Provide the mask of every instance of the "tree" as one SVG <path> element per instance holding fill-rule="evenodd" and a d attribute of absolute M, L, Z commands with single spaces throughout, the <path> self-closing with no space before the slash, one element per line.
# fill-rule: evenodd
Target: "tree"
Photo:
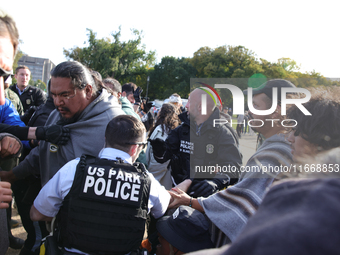
<path fill-rule="evenodd" d="M 194 53 L 194 57 L 190 59 L 190 63 L 197 69 L 197 76 L 201 78 L 242 78 L 249 77 L 255 73 L 258 73 L 263 71 L 259 62 L 256 58 L 254 53 L 248 49 L 243 46 L 228 46 L 224 45 L 226 46 L 221 46 L 214 49 L 210 49 L 209 47 L 203 47 Z"/>
<path fill-rule="evenodd" d="M 193 66 L 189 63 L 187 59 L 183 58 L 167 57 L 162 57 L 161 63 L 155 65 L 153 70 L 149 72 L 150 76 L 149 97 L 155 99 L 161 99 L 169 97 L 172 93 L 178 93 L 182 98 L 187 98 L 190 92 L 190 78 L 194 78 L 197 72 Z"/>
<path fill-rule="evenodd" d="M 14 59 L 13 68 L 13 72 L 15 72 L 15 70 L 18 66 L 18 62 L 20 59 L 24 54 L 20 49 L 19 49 Z"/>
<path fill-rule="evenodd" d="M 229 46 L 225 45 L 212 49 L 208 47 L 201 47 L 189 61 L 197 71 L 197 78 L 211 78 L 205 81 L 208 85 L 213 86 L 217 84 L 225 83 L 232 84 L 244 90 L 248 87 L 257 87 L 267 80 L 280 78 L 289 80 L 298 87 L 308 87 L 325 86 L 340 85 L 340 81 L 328 80 L 316 71 L 303 73 L 299 72 L 300 67 L 295 61 L 289 58 L 281 58 L 276 62 L 273 63 L 261 58 L 257 60 L 255 53 L 243 46 Z M 217 89 L 218 94 L 221 96 L 224 106 L 231 106 L 233 101 L 230 91 L 223 89 Z M 200 83 L 194 86 L 200 86 Z"/>
<path fill-rule="evenodd" d="M 278 65 L 282 67 L 288 72 L 295 72 L 299 70 L 300 68 L 301 67 L 297 65 L 296 61 L 292 60 L 289 58 L 281 58 L 279 59 L 278 60 Z"/>
<path fill-rule="evenodd" d="M 99 72 L 104 78 L 109 77 L 113 77 L 121 82 L 122 84 L 126 82 L 135 82 L 139 79 L 146 83 L 147 70 L 154 64 L 155 58 L 155 51 L 145 52 L 145 46 L 141 44 L 141 38 L 142 40 L 141 32 L 135 29 L 131 32 L 135 35 L 135 39 L 124 42 L 120 41 L 121 31 L 121 27 L 119 27 L 119 31 L 111 34 L 112 38 L 107 38 L 97 39 L 96 34 L 91 29 L 87 29 L 88 33 L 88 46 L 83 48 L 77 47 L 68 50 L 64 49 L 64 54 L 67 59 L 79 61 L 90 68 Z"/>
<path fill-rule="evenodd" d="M 45 83 L 39 79 L 35 82 L 34 81 L 34 86 L 35 86 L 41 89 L 46 92 L 46 89 L 47 87 Z"/>
<path fill-rule="evenodd" d="M 14 59 L 13 66 L 12 71 L 13 69 L 13 74 L 15 74 L 15 71 L 18 66 L 18 62 L 20 59 L 24 54 L 20 49 L 19 49 Z M 15 85 L 17 81 L 16 80 L 14 76 L 12 78 L 12 86 L 14 83 Z"/>

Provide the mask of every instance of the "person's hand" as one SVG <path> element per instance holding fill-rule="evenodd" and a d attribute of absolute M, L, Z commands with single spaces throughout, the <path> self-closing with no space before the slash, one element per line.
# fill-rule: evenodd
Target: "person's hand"
<path fill-rule="evenodd" d="M 38 146 L 40 142 L 40 140 L 32 139 L 29 141 L 29 143 L 32 149 Z"/>
<path fill-rule="evenodd" d="M 192 185 L 190 189 L 192 193 L 193 197 L 207 197 L 219 190 L 219 186 L 218 183 L 213 180 L 201 180 L 203 181 L 198 181 L 194 184 Z"/>
<path fill-rule="evenodd" d="M 154 115 L 149 111 L 147 114 L 147 121 L 145 122 L 143 122 L 145 126 L 147 131 L 148 131 L 153 127 L 154 123 Z"/>
<path fill-rule="evenodd" d="M 158 157 L 162 157 L 163 156 L 165 151 L 166 151 L 166 145 L 165 141 L 159 138 L 157 138 L 153 140 L 152 139 L 148 139 L 148 142 L 149 140 L 151 147 L 152 145 L 154 155 Z"/>
<path fill-rule="evenodd" d="M 148 113 L 153 105 L 153 103 L 151 102 L 149 103 L 144 103 L 143 105 L 143 109 L 145 113 Z"/>
<path fill-rule="evenodd" d="M 189 205 L 190 203 L 191 197 L 186 193 L 182 190 L 178 188 L 174 187 L 169 192 L 171 196 L 171 198 L 170 203 L 168 208 L 170 209 L 172 208 L 176 208 L 180 206 L 181 205 Z"/>
<path fill-rule="evenodd" d="M 27 125 L 27 124 L 34 113 L 36 111 L 37 107 L 35 106 L 31 106 L 21 117 L 20 115 L 21 120 Z"/>
<path fill-rule="evenodd" d="M 0 171 L 0 177 L 1 181 L 12 183 L 13 183 L 17 180 L 18 180 L 16 176 L 14 174 L 12 170 L 8 171 Z"/>
<path fill-rule="evenodd" d="M 134 91 L 133 95 L 135 100 L 135 103 L 139 103 L 140 105 L 141 101 L 141 94 L 143 91 L 144 90 L 140 87 L 136 87 L 138 88 Z"/>
<path fill-rule="evenodd" d="M 17 154 L 21 147 L 21 146 L 20 142 L 16 139 L 10 136 L 5 136 L 0 142 L 0 157 L 3 158 L 7 157 L 8 156 Z"/>
<path fill-rule="evenodd" d="M 12 201 L 12 195 L 11 184 L 8 182 L 1 181 L 0 184 L 0 209 L 4 209 L 9 207 L 9 205 L 8 203 Z"/>
<path fill-rule="evenodd" d="M 65 145 L 70 138 L 70 133 L 69 129 L 60 125 L 53 125 L 49 126 L 37 127 L 36 132 L 36 136 L 37 140 L 45 140 L 54 144 L 61 145 Z"/>
<path fill-rule="evenodd" d="M 174 187 L 177 188 L 185 192 L 187 192 L 189 188 L 192 183 L 192 180 L 191 179 L 187 179 L 183 181 L 176 186 Z"/>

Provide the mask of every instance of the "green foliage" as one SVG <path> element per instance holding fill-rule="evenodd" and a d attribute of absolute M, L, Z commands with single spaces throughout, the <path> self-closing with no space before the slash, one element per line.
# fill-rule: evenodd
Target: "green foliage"
<path fill-rule="evenodd" d="M 167 57 L 163 57 L 160 63 L 155 65 L 153 70 L 150 70 L 149 75 L 150 75 L 149 96 L 150 98 L 157 99 L 155 98 L 161 99 L 168 98 L 172 93 L 177 93 L 183 98 L 188 98 L 190 91 L 190 78 L 194 78 L 196 74 L 195 68 L 189 63 L 187 59 L 183 58 Z"/>
<path fill-rule="evenodd" d="M 35 82 L 34 81 L 34 86 L 35 86 L 41 89 L 46 92 L 47 92 L 47 87 L 45 83 L 39 79 Z"/>
<path fill-rule="evenodd" d="M 20 59 L 24 54 L 20 49 L 19 49 L 14 59 L 13 66 L 13 74 L 15 74 L 15 70 L 18 66 L 18 62 Z M 18 83 L 17 82 L 14 76 L 12 78 L 12 83 L 11 85 Z"/>
<path fill-rule="evenodd" d="M 146 84 L 147 70 L 154 64 L 155 58 L 155 52 L 152 51 L 148 52 L 145 51 L 145 46 L 141 44 L 142 35 L 139 31 L 135 29 L 131 32 L 135 35 L 135 39 L 124 42 L 120 40 L 121 34 L 121 29 L 119 26 L 119 31 L 111 34 L 111 38 L 96 39 L 96 34 L 91 29 L 87 29 L 88 33 L 88 46 L 83 48 L 77 47 L 68 50 L 64 49 L 64 54 L 67 59 L 79 61 L 90 68 L 99 72 L 104 78 L 109 77 L 113 77 L 118 80 L 123 84 L 127 82 L 133 82 L 137 83 L 142 80 Z"/>
<path fill-rule="evenodd" d="M 155 59 L 155 51 L 145 52 L 145 46 L 141 44 L 142 36 L 140 31 L 133 29 L 131 31 L 135 38 L 124 42 L 120 40 L 121 34 L 121 29 L 119 26 L 119 31 L 112 33 L 109 38 L 96 39 L 96 34 L 91 29 L 87 29 L 88 33 L 88 40 L 85 47 L 75 47 L 68 50 L 64 49 L 64 54 L 67 59 L 79 61 L 94 70 L 99 71 L 104 78 L 109 77 L 113 77 L 118 80 L 123 84 L 127 82 L 133 82 L 144 89 L 142 96 L 146 96 L 147 84 L 147 77 L 150 77 L 148 96 L 152 99 L 164 99 L 169 97 L 172 93 L 178 93 L 182 98 L 187 98 L 190 92 L 190 78 L 230 78 L 230 84 L 234 84 L 243 90 L 248 87 L 250 81 L 254 84 L 261 83 L 265 80 L 279 78 L 291 80 L 297 87 L 307 87 L 340 85 L 340 81 L 330 81 L 317 72 L 301 73 L 299 65 L 293 60 L 289 58 L 281 58 L 276 62 L 272 63 L 264 59 L 257 57 L 254 52 L 243 46 L 234 46 L 226 45 L 218 47 L 214 49 L 207 47 L 202 47 L 195 52 L 192 58 L 177 58 L 169 56 L 163 57 L 160 63 L 154 65 Z M 232 106 L 232 94 L 227 90 L 217 90 L 224 99 L 224 105 Z"/>
<path fill-rule="evenodd" d="M 13 72 L 14 74 L 15 70 L 18 66 L 18 62 L 23 55 L 24 55 L 22 51 L 19 49 L 14 59 L 13 68 Z"/>
<path fill-rule="evenodd" d="M 47 91 L 47 87 L 45 83 L 39 79 L 36 81 L 35 81 L 31 79 L 29 82 L 29 85 L 40 88 L 41 89 L 46 92 Z"/>
<path fill-rule="evenodd" d="M 256 58 L 253 52 L 249 50 L 243 46 L 222 46 L 215 49 L 211 49 L 208 47 L 203 47 L 196 51 L 192 59 L 190 59 L 190 63 L 197 69 L 197 77 L 204 78 L 238 78 L 249 77 L 255 73 L 259 73 L 263 71 L 259 62 Z"/>
<path fill-rule="evenodd" d="M 292 72 L 297 71 L 301 68 L 297 65 L 296 61 L 292 60 L 289 58 L 282 58 L 278 59 L 278 65 L 284 68 L 287 72 Z"/>

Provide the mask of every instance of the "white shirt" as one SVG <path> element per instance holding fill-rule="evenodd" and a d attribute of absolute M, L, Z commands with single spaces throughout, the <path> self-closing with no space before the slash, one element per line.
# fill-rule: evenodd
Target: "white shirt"
<path fill-rule="evenodd" d="M 41 190 L 34 202 L 35 208 L 42 214 L 49 217 L 55 217 L 58 213 L 64 199 L 69 192 L 72 186 L 77 166 L 80 159 L 78 158 L 65 164 Z M 148 174 L 151 180 L 151 185 L 148 206 L 148 212 L 152 214 L 157 219 L 164 215 L 167 209 L 170 199 L 170 195 L 166 189 L 154 178 L 152 174 L 148 172 Z M 131 156 L 127 153 L 113 148 L 103 148 L 99 154 L 99 158 L 103 158 L 113 160 L 120 158 L 126 162 L 131 164 L 132 162 Z"/>

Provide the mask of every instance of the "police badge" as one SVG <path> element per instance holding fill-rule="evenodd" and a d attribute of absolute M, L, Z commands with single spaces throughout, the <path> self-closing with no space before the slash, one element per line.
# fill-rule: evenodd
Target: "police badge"
<path fill-rule="evenodd" d="M 214 151 L 214 146 L 212 144 L 208 144 L 206 147 L 206 152 L 210 154 L 212 154 Z"/>
<path fill-rule="evenodd" d="M 29 105 L 31 104 L 31 100 L 30 99 L 26 99 L 26 104 Z"/>

